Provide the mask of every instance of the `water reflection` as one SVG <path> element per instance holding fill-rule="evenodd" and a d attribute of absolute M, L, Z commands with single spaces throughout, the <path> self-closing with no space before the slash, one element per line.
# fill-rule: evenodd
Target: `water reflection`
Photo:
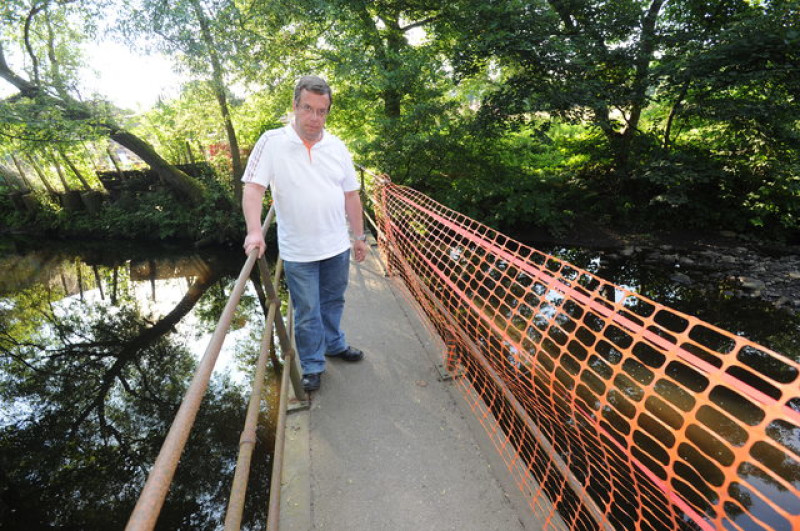
<path fill-rule="evenodd" d="M 105 247 L 28 249 L 7 243 L 0 263 L 0 377 L 0 490 L 0 529 L 123 529 L 228 295 L 242 262 L 238 255 L 177 249 L 127 247 L 113 251 Z M 234 330 L 225 345 L 159 521 L 158 529 L 218 529 L 223 519 L 241 432 L 263 314 L 257 293 L 248 290 L 234 320 Z M 274 379 L 271 375 L 253 465 L 243 529 L 264 528 L 270 457 L 273 441 Z"/>

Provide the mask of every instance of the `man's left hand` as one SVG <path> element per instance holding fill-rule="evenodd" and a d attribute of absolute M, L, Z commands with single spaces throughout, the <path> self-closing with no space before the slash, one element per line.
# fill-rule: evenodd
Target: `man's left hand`
<path fill-rule="evenodd" d="M 354 258 L 356 262 L 363 262 L 366 256 L 367 250 L 367 245 L 365 241 L 358 240 L 354 240 L 353 245 Z"/>

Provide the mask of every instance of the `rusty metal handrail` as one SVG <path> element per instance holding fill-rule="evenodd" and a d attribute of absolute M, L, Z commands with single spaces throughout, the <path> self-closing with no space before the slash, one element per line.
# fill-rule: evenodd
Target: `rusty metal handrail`
<path fill-rule="evenodd" d="M 368 202 L 374 206 L 374 202 L 372 196 L 366 192 L 366 186 L 364 176 L 365 174 L 369 174 L 373 179 L 386 180 L 386 175 L 379 175 L 373 172 L 362 165 L 356 164 L 360 172 L 361 182 L 362 201 Z M 363 213 L 364 217 L 372 228 L 373 229 L 376 240 L 382 238 L 383 233 L 378 225 L 372 217 L 364 209 Z"/>
<path fill-rule="evenodd" d="M 176 469 L 209 382 L 215 364 L 231 324 L 234 313 L 244 291 L 246 283 L 257 260 L 257 252 L 252 252 L 248 257 L 241 271 L 193 378 L 188 388 L 142 491 L 126 526 L 126 531 L 144 531 L 153 529 L 162 508 Z M 269 211 L 262 227 L 262 233 L 265 233 L 275 214 L 273 206 Z"/>
<path fill-rule="evenodd" d="M 288 396 L 288 385 L 290 380 L 297 399 L 304 401 L 308 398 L 302 386 L 291 334 L 280 315 L 277 288 L 281 267 L 280 259 L 276 268 L 274 281 L 270 281 L 269 269 L 264 258 L 257 258 L 257 251 L 249 254 L 178 411 L 127 524 L 126 531 L 150 530 L 154 528 L 175 473 L 181 455 L 185 446 L 236 309 L 254 265 L 258 263 L 261 279 L 269 301 L 269 309 L 244 427 L 240 439 L 240 448 L 225 520 L 225 531 L 232 531 L 240 528 L 253 448 L 255 444 L 255 433 L 270 337 L 276 331 L 284 356 L 275 450 L 273 456 L 273 471 L 268 520 L 268 529 L 277 529 L 278 524 L 285 424 Z M 262 233 L 265 234 L 275 215 L 274 205 L 269 211 L 262 226 Z M 364 216 L 379 238 L 380 229 L 372 218 L 364 211 Z M 361 188 L 365 191 L 364 172 L 380 178 L 360 165 L 361 175 Z"/>
<path fill-rule="evenodd" d="M 274 279 L 270 279 L 269 267 L 265 258 L 261 257 L 257 260 L 261 280 L 269 302 L 269 308 L 261 344 L 261 348 L 244 430 L 240 439 L 240 450 L 225 523 L 225 531 L 236 531 L 240 529 L 252 453 L 255 443 L 255 433 L 264 375 L 270 342 L 273 332 L 277 332 L 284 360 L 281 382 L 271 484 L 270 495 L 268 517 L 268 529 L 277 529 L 280 499 L 280 486 L 282 473 L 288 388 L 291 380 L 295 395 L 300 400 L 305 401 L 307 397 L 296 361 L 296 350 L 293 339 L 293 335 L 291 301 L 288 310 L 290 325 L 287 327 L 280 312 L 280 300 L 278 296 L 278 288 L 283 262 L 278 258 Z"/>

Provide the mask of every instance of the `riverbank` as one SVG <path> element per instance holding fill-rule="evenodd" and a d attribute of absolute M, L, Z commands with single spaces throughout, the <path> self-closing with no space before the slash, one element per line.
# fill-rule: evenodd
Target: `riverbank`
<path fill-rule="evenodd" d="M 672 232 L 630 233 L 594 226 L 556 236 L 534 229 L 512 237 L 544 250 L 549 247 L 575 247 L 593 250 L 604 259 L 609 261 L 632 260 L 672 271 L 671 280 L 676 284 L 718 291 L 726 296 L 763 300 L 780 309 L 800 314 L 800 246 L 775 241 L 761 240 L 750 235 L 725 231 L 713 232 Z M 237 251 L 241 243 L 228 237 L 223 241 L 192 241 L 196 247 L 223 245 Z M 4 230 L 0 226 L 0 237 L 19 239 L 33 234 L 17 230 Z M 274 228 L 269 233 L 270 247 L 275 248 Z M 121 240 L 113 239 L 116 245 L 137 240 Z M 49 235 L 35 234 L 37 240 Z M 56 239 L 63 241 L 63 236 Z"/>

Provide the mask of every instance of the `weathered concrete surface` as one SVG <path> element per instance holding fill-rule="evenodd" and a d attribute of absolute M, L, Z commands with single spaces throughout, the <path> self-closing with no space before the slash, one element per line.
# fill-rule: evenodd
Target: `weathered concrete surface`
<path fill-rule="evenodd" d="M 310 410 L 292 413 L 288 421 L 280 530 L 285 531 L 320 529 L 340 531 L 412 530 L 509 531 L 535 528 L 523 510 L 519 514 L 512 502 L 519 493 L 505 492 L 491 467 L 499 467 L 499 460 L 471 428 L 452 383 L 439 381 L 435 363 L 441 361 L 442 344 L 431 336 L 403 297 L 405 292 L 398 280 L 385 278 L 374 250 L 364 263 L 351 265 L 351 279 L 343 325 L 350 344 L 366 351 L 366 359 L 356 364 L 330 360 L 319 391 L 313 394 Z"/>

